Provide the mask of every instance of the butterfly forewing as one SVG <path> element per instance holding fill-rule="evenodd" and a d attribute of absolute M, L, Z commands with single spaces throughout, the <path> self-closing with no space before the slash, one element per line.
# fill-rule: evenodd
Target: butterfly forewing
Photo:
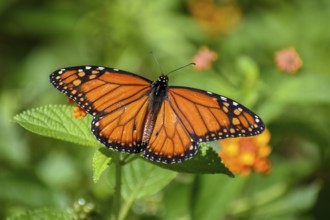
<path fill-rule="evenodd" d="M 134 101 L 145 95 L 145 94 L 150 88 L 151 81 L 131 73 L 115 69 L 92 66 L 82 66 L 80 67 L 72 67 L 63 69 L 53 72 L 50 76 L 50 81 L 57 89 L 64 93 L 72 99 L 85 110 L 90 114 L 95 115 L 101 112 L 106 113 L 113 111 Z"/>
<path fill-rule="evenodd" d="M 196 142 L 200 142 L 216 140 L 231 137 L 250 136 L 260 134 L 264 129 L 264 125 L 258 116 L 242 105 L 228 98 L 213 93 L 186 87 L 170 87 L 168 94 L 168 98 L 175 113 L 179 118 L 187 129 L 193 139 L 197 137 Z"/>
<path fill-rule="evenodd" d="M 59 90 L 67 95 L 85 110 L 89 113 L 93 115 L 92 127 L 92 131 L 99 141 L 110 148 L 131 153 L 137 153 L 143 150 L 145 146 L 143 146 L 141 140 L 148 103 L 149 102 L 148 95 L 151 85 L 151 81 L 131 73 L 115 69 L 92 66 L 81 66 L 79 67 L 72 67 L 58 70 L 51 74 L 50 79 L 51 83 Z"/>

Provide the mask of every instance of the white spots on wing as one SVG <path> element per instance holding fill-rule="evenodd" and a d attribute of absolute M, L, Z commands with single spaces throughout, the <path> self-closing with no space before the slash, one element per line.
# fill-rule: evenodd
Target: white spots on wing
<path fill-rule="evenodd" d="M 112 69 L 115 71 L 119 71 L 119 69 Z"/>
<path fill-rule="evenodd" d="M 220 96 L 220 99 L 224 101 L 227 101 L 227 98 L 226 97 Z"/>
<path fill-rule="evenodd" d="M 104 67 L 99 67 L 96 69 L 100 70 L 104 70 L 106 68 Z"/>
<path fill-rule="evenodd" d="M 208 94 L 214 94 L 211 92 L 207 91 Z"/>
<path fill-rule="evenodd" d="M 57 73 L 61 74 L 66 70 L 64 69 L 59 69 L 61 70 Z"/>
<path fill-rule="evenodd" d="M 85 69 L 87 70 L 89 70 L 93 67 L 89 66 L 86 66 Z"/>
<path fill-rule="evenodd" d="M 238 104 L 238 103 L 234 101 L 231 103 L 235 106 L 239 105 Z"/>
<path fill-rule="evenodd" d="M 256 123 L 259 123 L 260 121 L 257 117 L 255 120 Z"/>

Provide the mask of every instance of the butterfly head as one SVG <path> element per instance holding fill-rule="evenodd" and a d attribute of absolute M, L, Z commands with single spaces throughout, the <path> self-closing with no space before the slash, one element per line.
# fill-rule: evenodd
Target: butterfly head
<path fill-rule="evenodd" d="M 168 83 L 168 76 L 164 75 L 161 75 L 158 79 L 157 81 L 158 83 L 162 83 L 167 85 Z"/>
<path fill-rule="evenodd" d="M 157 80 L 153 82 L 152 86 L 154 89 L 156 96 L 158 96 L 160 94 L 165 92 L 166 93 L 168 85 L 168 76 L 164 75 L 161 75 Z"/>

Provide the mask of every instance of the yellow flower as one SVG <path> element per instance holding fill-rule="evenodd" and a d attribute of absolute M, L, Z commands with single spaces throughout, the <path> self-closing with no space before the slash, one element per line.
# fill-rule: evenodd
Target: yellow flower
<path fill-rule="evenodd" d="M 299 55 L 295 49 L 296 48 L 290 47 L 289 48 L 279 51 L 275 53 L 275 60 L 277 67 L 280 71 L 287 72 L 293 74 L 294 74 L 302 67 L 303 63 Z"/>
<path fill-rule="evenodd" d="M 212 66 L 212 62 L 216 60 L 217 58 L 217 53 L 209 49 L 208 47 L 204 46 L 202 47 L 201 47 L 195 56 L 194 55 L 193 62 L 197 65 L 193 66 L 198 70 L 207 70 L 211 68 Z"/>
<path fill-rule="evenodd" d="M 264 174 L 268 174 L 271 169 L 271 164 L 267 158 L 271 152 L 271 148 L 268 144 L 270 140 L 270 133 L 267 128 L 262 134 L 255 136 L 250 137 L 230 138 L 225 139 L 220 141 L 221 146 L 221 150 L 219 151 L 219 155 L 230 170 L 235 173 L 243 175 L 248 175 L 253 171 Z"/>

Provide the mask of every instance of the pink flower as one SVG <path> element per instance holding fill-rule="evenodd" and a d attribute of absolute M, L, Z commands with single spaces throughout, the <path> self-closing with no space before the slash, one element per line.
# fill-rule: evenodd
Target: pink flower
<path fill-rule="evenodd" d="M 195 67 L 198 70 L 207 70 L 211 68 L 212 66 L 213 60 L 214 62 L 217 58 L 217 53 L 209 49 L 208 47 L 204 46 L 202 47 L 201 47 L 195 56 L 194 55 L 193 62 L 196 64 Z"/>
<path fill-rule="evenodd" d="M 296 48 L 290 47 L 289 48 L 276 52 L 275 56 L 275 60 L 277 67 L 280 71 L 287 72 L 293 74 L 294 74 L 302 67 L 303 63 L 299 55 L 295 49 Z"/>

